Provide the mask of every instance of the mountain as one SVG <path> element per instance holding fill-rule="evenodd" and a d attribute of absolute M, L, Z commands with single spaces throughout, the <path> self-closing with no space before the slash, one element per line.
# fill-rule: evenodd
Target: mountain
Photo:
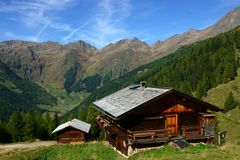
<path fill-rule="evenodd" d="M 133 69 L 140 64 L 144 64 L 147 59 L 147 61 L 151 61 L 152 54 L 151 49 L 151 48 L 147 43 L 136 38 L 132 38 L 134 39 L 124 39 L 119 41 L 114 44 L 107 45 L 107 46 L 99 50 L 99 55 L 101 55 L 95 63 L 87 69 L 87 74 L 95 73 L 99 73 L 101 75 L 110 77 L 110 79 L 115 79 L 121 76 L 127 72 Z"/>
<path fill-rule="evenodd" d="M 187 94 L 192 95 L 200 99 L 206 96 L 208 90 L 217 86 L 223 83 L 227 83 L 232 80 L 237 76 L 237 71 L 240 65 L 239 61 L 240 41 L 240 26 L 230 31 L 208 39 L 180 48 L 175 52 L 164 57 L 147 64 L 140 66 L 125 74 L 119 78 L 110 82 L 97 90 L 90 95 L 78 106 L 66 114 L 66 117 L 71 114 L 78 113 L 79 108 L 88 106 L 92 104 L 92 102 L 127 86 L 133 83 L 138 83 L 143 80 L 147 81 L 147 86 L 171 87 L 181 91 Z"/>
<path fill-rule="evenodd" d="M 116 79 L 126 73 L 143 64 L 146 64 L 174 52 L 179 48 L 217 35 L 221 33 L 226 32 L 240 25 L 240 6 L 227 14 L 214 24 L 205 29 L 201 30 L 190 29 L 182 34 L 175 35 L 163 41 L 157 41 L 152 45 L 148 45 L 147 43 L 136 38 L 130 39 L 124 39 L 112 44 L 107 45 L 101 49 L 97 49 L 93 46 L 82 41 L 79 41 L 65 45 L 53 42 L 48 42 L 40 43 L 21 41 L 9 41 L 0 43 L 0 59 L 6 64 L 16 73 L 20 76 L 38 83 L 49 84 L 59 88 L 65 87 L 69 90 L 76 83 L 81 84 L 77 80 L 82 80 L 90 76 L 99 77 L 103 82 L 107 83 L 108 81 Z"/>
<path fill-rule="evenodd" d="M 73 66 L 76 65 L 77 67 L 76 76 L 80 78 L 86 67 L 87 67 L 88 63 L 92 56 L 96 54 L 96 48 L 82 41 L 79 41 L 65 45 L 53 42 L 48 42 L 40 43 L 21 41 L 6 41 L 1 43 L 0 44 L 0 60 L 9 66 L 16 74 L 25 79 L 32 80 L 30 81 L 46 84 L 51 84 L 56 87 L 63 87 L 63 83 L 65 80 L 64 74 Z"/>
<path fill-rule="evenodd" d="M 190 29 L 182 34 L 175 35 L 163 41 L 158 40 L 152 45 L 148 45 L 147 43 L 136 38 L 130 39 L 124 39 L 112 44 L 110 44 L 100 49 L 98 49 L 83 41 L 79 41 L 64 45 L 54 42 L 45 42 L 41 43 L 21 41 L 8 41 L 0 43 L 0 60 L 10 67 L 10 69 L 22 78 L 38 83 L 42 84 L 42 86 L 49 85 L 59 88 L 65 88 L 68 92 L 75 91 L 81 91 L 90 93 L 94 91 L 99 87 L 105 85 L 111 81 L 118 78 L 141 65 L 146 64 L 155 60 L 166 56 L 180 48 L 215 36 L 221 33 L 229 31 L 240 24 L 240 6 L 224 16 L 219 21 L 205 29 L 201 30 Z"/>
<path fill-rule="evenodd" d="M 103 77 L 106 76 L 110 77 L 111 79 L 115 79 L 119 77 L 125 73 L 132 70 L 140 65 L 148 63 L 155 60 L 163 57 L 169 54 L 174 52 L 181 47 L 192 44 L 199 41 L 209 38 L 228 31 L 240 25 L 240 6 L 224 16 L 219 21 L 205 29 L 202 30 L 190 29 L 182 34 L 177 34 L 163 41 L 158 40 L 154 44 L 150 46 L 146 43 L 136 38 L 127 40 L 128 39 L 121 40 L 113 44 L 111 44 L 99 50 L 101 56 L 96 63 L 91 66 L 87 71 L 87 74 L 96 73 L 100 73 Z"/>
<path fill-rule="evenodd" d="M 56 98 L 48 93 L 41 87 L 36 84 L 29 81 L 23 79 L 10 70 L 11 69 L 0 60 L 0 113 L 0 117 L 6 119 L 11 115 L 13 111 L 28 111 L 32 109 L 36 110 L 42 110 L 37 106 L 41 104 L 48 105 L 55 105 L 57 101 Z"/>

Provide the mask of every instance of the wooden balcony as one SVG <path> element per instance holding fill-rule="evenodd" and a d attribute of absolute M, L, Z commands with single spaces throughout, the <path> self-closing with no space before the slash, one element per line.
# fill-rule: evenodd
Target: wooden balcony
<path fill-rule="evenodd" d="M 205 128 L 202 126 L 182 126 L 181 129 L 181 133 L 180 131 L 178 135 L 173 135 L 171 134 L 171 130 L 164 129 L 154 130 L 134 131 L 127 130 L 127 136 L 130 141 L 131 144 L 136 144 L 158 143 L 166 142 L 177 139 L 178 137 L 182 137 L 183 139 L 188 140 L 202 139 L 209 138 L 208 136 L 205 136 L 204 131 L 205 133 Z"/>
<path fill-rule="evenodd" d="M 132 143 L 148 143 L 150 141 L 152 143 L 162 142 L 166 142 L 170 137 L 169 138 L 170 134 L 170 130 L 164 129 L 161 129 L 157 130 L 153 130 L 137 131 L 132 131 L 128 130 L 127 135 L 131 142 Z"/>

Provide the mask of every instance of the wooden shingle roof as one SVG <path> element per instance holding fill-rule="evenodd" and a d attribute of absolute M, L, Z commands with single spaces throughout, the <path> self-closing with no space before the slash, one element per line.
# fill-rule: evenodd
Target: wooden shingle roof
<path fill-rule="evenodd" d="M 116 120 L 118 119 L 128 112 L 133 110 L 138 107 L 144 104 L 149 102 L 154 99 L 160 97 L 164 98 L 165 95 L 173 93 L 185 98 L 189 99 L 195 103 L 201 104 L 202 105 L 213 111 L 220 111 L 221 109 L 208 103 L 202 101 L 178 91 L 168 88 L 160 88 L 138 87 L 131 89 L 131 87 L 127 87 L 103 98 L 94 102 L 93 103 L 97 109 L 106 114 L 112 118 Z"/>
<path fill-rule="evenodd" d="M 94 102 L 94 105 L 101 109 L 102 110 L 110 114 L 114 117 L 118 117 L 127 112 L 137 107 L 142 104 L 147 102 L 154 98 L 166 93 L 170 91 L 172 89 L 168 89 L 148 88 L 144 88 L 140 87 L 133 89 L 131 89 L 127 87 L 114 93 L 99 100 Z"/>

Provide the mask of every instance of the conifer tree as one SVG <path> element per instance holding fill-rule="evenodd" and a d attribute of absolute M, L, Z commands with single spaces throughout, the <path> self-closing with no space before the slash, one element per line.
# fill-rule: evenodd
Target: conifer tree
<path fill-rule="evenodd" d="M 9 140 L 9 133 L 7 132 L 7 128 L 5 123 L 0 119 L 0 143 L 8 142 Z"/>
<path fill-rule="evenodd" d="M 52 116 L 51 121 L 49 125 L 48 131 L 50 139 L 56 139 L 57 138 L 56 134 L 51 134 L 54 129 L 59 125 L 59 119 L 57 113 L 54 113 L 53 118 Z"/>
<path fill-rule="evenodd" d="M 188 82 L 184 81 L 180 84 L 180 91 L 181 91 L 189 95 L 193 95 L 192 94 L 191 86 Z"/>
<path fill-rule="evenodd" d="M 80 107 L 79 111 L 78 118 L 79 119 L 83 121 L 85 121 L 86 117 L 86 109 L 84 107 Z"/>
<path fill-rule="evenodd" d="M 15 111 L 11 116 L 8 122 L 8 126 L 9 132 L 10 132 L 12 137 L 12 141 L 15 142 L 22 141 L 23 133 L 23 119 L 21 113 L 17 111 Z"/>
<path fill-rule="evenodd" d="M 89 132 L 88 137 L 90 139 L 97 139 L 99 136 L 101 130 L 97 124 L 95 120 L 96 116 L 97 116 L 97 112 L 94 109 L 92 105 L 91 104 L 88 108 L 87 114 L 86 117 L 86 122 L 91 124 L 90 134 Z"/>
<path fill-rule="evenodd" d="M 51 133 L 54 129 L 53 121 L 52 120 L 48 112 L 46 114 L 45 112 L 44 120 L 45 126 L 44 127 L 47 132 L 48 133 L 46 138 L 49 138 L 51 134 Z"/>
<path fill-rule="evenodd" d="M 23 126 L 23 141 L 30 140 L 34 138 L 34 126 L 36 125 L 33 120 L 32 118 L 33 118 L 31 114 L 29 112 L 22 114 L 23 116 L 23 123 L 24 121 Z"/>
<path fill-rule="evenodd" d="M 197 87 L 196 92 L 196 97 L 200 99 L 205 96 L 206 96 L 207 90 L 208 90 L 207 87 L 207 82 L 206 81 L 208 80 L 204 80 L 200 81 Z"/>
<path fill-rule="evenodd" d="M 224 112 L 227 112 L 232 109 L 236 107 L 237 107 L 238 104 L 237 103 L 234 99 L 232 92 L 230 92 L 224 104 Z"/>
<path fill-rule="evenodd" d="M 235 69 L 233 64 L 231 63 L 227 63 L 226 62 L 225 67 L 223 74 L 223 80 L 225 83 L 229 81 L 229 80 L 233 80 L 235 76 Z"/>

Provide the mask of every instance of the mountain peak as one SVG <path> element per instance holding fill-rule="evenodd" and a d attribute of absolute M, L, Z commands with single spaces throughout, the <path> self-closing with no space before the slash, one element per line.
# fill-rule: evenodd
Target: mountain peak
<path fill-rule="evenodd" d="M 224 16 L 216 23 L 213 26 L 212 24 L 212 28 L 218 33 L 221 33 L 236 27 L 240 24 L 240 7 L 238 7 L 228 13 Z"/>
<path fill-rule="evenodd" d="M 64 46 L 68 48 L 76 49 L 81 50 L 85 52 L 85 51 L 90 49 L 92 51 L 97 51 L 97 48 L 93 46 L 88 43 L 81 40 L 77 40 L 79 41 L 72 42 L 65 45 Z"/>

